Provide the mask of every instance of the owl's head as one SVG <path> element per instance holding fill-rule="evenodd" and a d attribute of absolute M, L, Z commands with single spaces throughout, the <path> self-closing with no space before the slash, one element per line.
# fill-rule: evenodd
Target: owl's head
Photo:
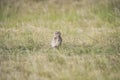
<path fill-rule="evenodd" d="M 53 34 L 56 36 L 61 36 L 61 32 L 59 31 L 57 31 Z"/>

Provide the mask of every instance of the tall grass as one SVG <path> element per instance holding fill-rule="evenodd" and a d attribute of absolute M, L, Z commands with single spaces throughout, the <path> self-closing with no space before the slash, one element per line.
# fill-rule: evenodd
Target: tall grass
<path fill-rule="evenodd" d="M 118 0 L 67 0 L 18 0 L 0 0 L 0 80 L 119 80 L 120 68 L 120 28 L 120 7 L 119 5 L 120 1 Z M 63 39 L 63 44 L 59 50 L 55 50 L 51 48 L 50 44 L 53 34 L 57 30 L 61 31 Z"/>

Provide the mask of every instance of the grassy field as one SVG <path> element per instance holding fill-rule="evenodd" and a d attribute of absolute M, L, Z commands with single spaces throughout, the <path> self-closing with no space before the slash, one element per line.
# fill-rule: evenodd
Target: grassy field
<path fill-rule="evenodd" d="M 0 80 L 120 80 L 120 4 L 120 0 L 17 0 L 0 0 Z M 63 39 L 63 43 L 59 50 L 52 49 L 50 45 L 51 40 L 55 31 L 61 31 Z"/>

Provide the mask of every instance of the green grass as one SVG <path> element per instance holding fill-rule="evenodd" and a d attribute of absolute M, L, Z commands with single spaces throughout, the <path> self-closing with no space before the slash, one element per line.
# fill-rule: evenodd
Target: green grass
<path fill-rule="evenodd" d="M 120 7 L 118 4 L 120 1 L 118 0 L 112 0 L 108 1 L 108 0 L 103 1 L 95 0 L 87 1 L 89 0 L 75 0 L 77 1 L 71 0 L 67 1 L 63 0 L 57 1 L 59 0 L 22 0 L 18 1 L 12 0 L 11 1 L 7 0 L 1 0 L 0 3 L 0 80 L 119 80 L 120 70 L 120 21 L 120 17 L 119 15 Z M 60 30 L 63 38 L 63 43 L 59 50 L 52 49 L 50 45 L 51 40 L 54 32 Z"/>

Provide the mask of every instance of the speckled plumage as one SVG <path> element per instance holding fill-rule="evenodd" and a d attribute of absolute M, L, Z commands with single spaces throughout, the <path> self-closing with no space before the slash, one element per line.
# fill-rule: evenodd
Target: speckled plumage
<path fill-rule="evenodd" d="M 59 48 L 60 45 L 61 47 L 62 41 L 61 33 L 58 31 L 57 30 L 54 34 L 54 36 L 51 42 L 52 49 L 53 48 Z"/>

